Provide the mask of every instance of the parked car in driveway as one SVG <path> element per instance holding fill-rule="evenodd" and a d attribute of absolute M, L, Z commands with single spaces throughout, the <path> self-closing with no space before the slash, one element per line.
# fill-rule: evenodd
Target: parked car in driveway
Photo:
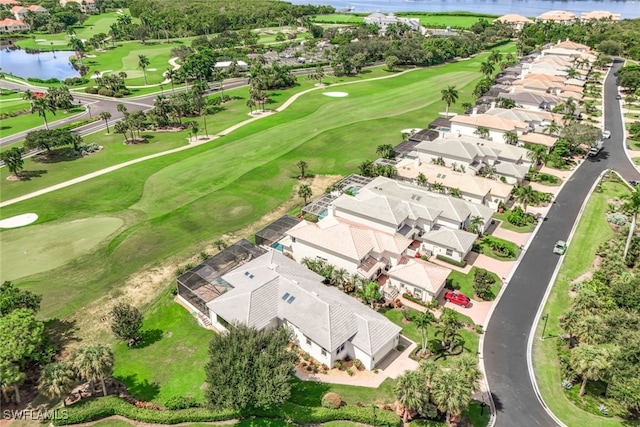
<path fill-rule="evenodd" d="M 558 240 L 554 246 L 553 251 L 554 254 L 562 255 L 566 252 L 567 248 L 567 243 L 562 240 Z"/>
<path fill-rule="evenodd" d="M 609 139 L 611 136 L 611 132 L 608 130 L 604 130 L 602 133 L 602 137 L 605 139 Z"/>
<path fill-rule="evenodd" d="M 444 296 L 445 301 L 448 301 L 461 306 L 468 308 L 471 304 L 470 298 L 460 293 L 453 291 L 447 291 Z"/>

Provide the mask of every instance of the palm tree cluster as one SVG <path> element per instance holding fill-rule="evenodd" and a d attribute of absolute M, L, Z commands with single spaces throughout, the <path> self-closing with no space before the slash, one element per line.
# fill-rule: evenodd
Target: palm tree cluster
<path fill-rule="evenodd" d="M 408 371 L 399 377 L 394 389 L 397 401 L 401 405 L 403 412 L 403 420 L 406 424 L 410 419 L 417 417 L 431 419 L 438 419 L 438 413 L 444 413 L 447 425 L 457 425 L 463 412 L 470 404 L 472 392 L 479 390 L 482 374 L 478 367 L 477 360 L 470 356 L 464 356 L 454 361 L 451 365 L 446 367 L 438 365 L 432 361 L 423 361 L 419 369 L 415 371 Z"/>
<path fill-rule="evenodd" d="M 357 295 L 367 304 L 373 305 L 374 302 L 379 300 L 382 296 L 379 291 L 379 286 L 376 281 L 372 281 L 358 274 L 349 274 L 347 270 L 343 268 L 338 268 L 321 259 L 303 258 L 301 263 L 311 270 L 324 277 L 325 284 L 335 286 L 348 293 L 357 292 Z"/>
<path fill-rule="evenodd" d="M 358 165 L 360 175 L 367 177 L 371 177 L 384 176 L 390 178 L 397 176 L 397 168 L 392 165 L 387 165 L 380 163 L 375 163 L 371 161 L 367 160 Z"/>
<path fill-rule="evenodd" d="M 88 382 L 93 393 L 96 394 L 96 383 L 100 382 L 103 395 L 108 395 L 104 379 L 112 375 L 114 360 L 113 352 L 104 345 L 97 344 L 82 347 L 75 351 L 68 362 L 59 361 L 48 364 L 42 369 L 39 382 L 39 389 L 46 397 L 58 399 L 63 398 L 63 405 L 67 406 L 65 396 L 70 392 L 74 385 L 84 381 Z"/>
<path fill-rule="evenodd" d="M 296 81 L 296 77 L 291 72 L 291 67 L 276 62 L 266 67 L 264 57 L 259 57 L 252 65 L 249 71 L 249 98 L 246 105 L 253 111 L 253 107 L 260 107 L 264 112 L 264 107 L 269 98 L 265 91 L 270 90 L 290 87 L 294 85 Z"/>
<path fill-rule="evenodd" d="M 55 114 L 58 109 L 62 109 L 66 111 L 70 110 L 73 106 L 73 101 L 74 99 L 67 86 L 49 88 L 46 94 L 37 94 L 27 89 L 22 96 L 24 100 L 29 100 L 32 113 L 36 113 L 43 118 L 45 124 L 45 128 L 48 129 L 47 111 L 55 115 Z"/>
<path fill-rule="evenodd" d="M 125 142 L 136 141 L 136 137 L 139 141 L 142 137 L 140 132 L 146 128 L 147 115 L 141 110 L 130 112 L 127 109 L 123 104 L 118 104 L 117 109 L 124 114 L 124 118 L 114 124 L 114 132 L 117 133 L 123 134 L 125 138 Z M 130 139 L 127 132 L 129 132 L 131 137 Z"/>
<path fill-rule="evenodd" d="M 205 132 L 207 134 L 206 121 L 206 115 L 214 111 L 214 106 L 209 104 L 222 103 L 222 97 L 216 97 L 208 101 L 203 95 L 208 87 L 206 83 L 201 81 L 196 81 L 189 91 L 184 92 L 174 95 L 165 96 L 161 95 L 157 96 L 154 104 L 154 108 L 148 113 L 149 120 L 159 127 L 165 127 L 171 125 L 182 125 L 182 118 L 195 117 L 202 115 L 204 120 Z"/>
<path fill-rule="evenodd" d="M 92 89 L 87 88 L 87 93 L 100 93 L 106 96 L 113 96 L 117 94 L 125 95 L 129 93 L 125 83 L 127 76 L 126 72 L 112 73 L 103 76 L 100 72 L 96 71 L 95 76 L 94 74 L 96 87 Z M 101 91 L 106 88 L 107 92 Z"/>

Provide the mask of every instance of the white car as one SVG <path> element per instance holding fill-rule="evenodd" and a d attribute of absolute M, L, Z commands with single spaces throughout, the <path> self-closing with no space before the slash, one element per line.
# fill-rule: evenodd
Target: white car
<path fill-rule="evenodd" d="M 611 136 L 611 132 L 608 130 L 604 130 L 602 133 L 602 137 L 606 139 L 609 139 Z"/>

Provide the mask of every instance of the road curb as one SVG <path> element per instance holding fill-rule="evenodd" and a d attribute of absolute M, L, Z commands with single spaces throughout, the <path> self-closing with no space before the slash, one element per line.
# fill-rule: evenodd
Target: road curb
<path fill-rule="evenodd" d="M 561 256 L 559 261 L 548 284 L 544 295 L 537 312 L 529 334 L 526 353 L 527 357 L 527 365 L 531 382 L 537 397 L 542 406 L 551 418 L 561 427 L 567 427 L 546 405 L 538 387 L 533 367 L 532 354 L 532 349 L 535 333 L 539 322 L 546 305 L 549 296 L 554 286 L 561 267 L 564 261 L 566 253 Z M 586 197 L 581 207 L 575 220 L 567 240 L 567 247 L 569 247 L 573 238 L 585 209 L 593 193 L 604 177 L 608 173 L 612 171 L 606 168 L 598 177 L 593 184 Z"/>
<path fill-rule="evenodd" d="M 495 405 L 488 382 L 484 365 L 484 339 L 486 332 L 486 328 L 500 300 L 510 281 L 531 244 L 535 238 L 545 219 L 552 206 L 549 206 L 544 218 L 539 221 L 528 240 L 521 251 L 521 255 L 515 263 L 506 279 L 488 313 L 483 326 L 483 334 L 481 334 L 479 344 L 479 351 L 480 369 L 484 376 L 483 383 L 489 398 L 489 403 L 491 410 L 491 417 L 487 427 L 494 427 L 497 417 Z M 561 193 L 565 185 L 573 175 L 586 161 L 582 160 L 566 179 L 562 183 L 559 188 L 551 203 L 554 203 L 557 195 Z M 547 409 L 545 403 L 539 399 L 541 404 L 554 420 L 557 418 Z M 533 383 L 537 395 L 539 396 L 536 384 Z M 537 325 L 537 318 L 533 323 Z"/>

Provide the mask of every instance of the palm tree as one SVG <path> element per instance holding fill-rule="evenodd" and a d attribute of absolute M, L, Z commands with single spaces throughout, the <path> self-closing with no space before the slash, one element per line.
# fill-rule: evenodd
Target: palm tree
<path fill-rule="evenodd" d="M 416 327 L 420 330 L 421 334 L 421 351 L 419 355 L 424 358 L 427 354 L 428 335 L 427 327 L 435 322 L 435 316 L 430 311 L 426 311 L 428 312 L 421 313 L 414 318 L 413 321 Z"/>
<path fill-rule="evenodd" d="M 303 198 L 304 204 L 305 205 L 307 204 L 307 200 L 312 196 L 312 191 L 310 186 L 305 184 L 304 184 L 299 187 L 298 192 L 298 196 L 302 198 Z"/>
<path fill-rule="evenodd" d="M 425 186 L 426 185 L 428 181 L 425 175 L 421 172 L 420 172 L 417 177 L 416 181 L 418 185 L 423 186 Z"/>
<path fill-rule="evenodd" d="M 576 311 L 570 308 L 567 312 L 559 318 L 559 325 L 563 331 L 568 334 L 568 347 L 571 348 L 572 340 L 575 334 L 580 317 Z"/>
<path fill-rule="evenodd" d="M 441 412 L 446 413 L 446 425 L 450 425 L 452 417 L 455 419 L 468 407 L 471 399 L 471 387 L 467 380 L 466 376 L 457 369 L 452 368 L 440 370 L 434 379 L 431 394 L 432 400 Z"/>
<path fill-rule="evenodd" d="M 76 54 L 76 57 L 80 63 L 81 66 L 82 64 L 82 59 L 83 55 L 86 50 L 84 43 L 81 39 L 73 37 L 69 42 L 68 45 L 71 49 L 73 49 Z"/>
<path fill-rule="evenodd" d="M 442 341 L 441 343 L 443 347 L 447 344 L 447 339 L 450 339 L 448 347 L 450 351 L 454 345 L 456 340 L 455 338 L 459 330 L 462 326 L 461 322 L 458 319 L 457 315 L 454 310 L 446 307 L 442 309 L 442 313 L 438 321 L 440 328 L 439 332 L 442 336 Z"/>
<path fill-rule="evenodd" d="M 467 226 L 467 230 L 470 232 L 477 234 L 481 236 L 483 233 L 484 220 L 482 217 L 478 216 L 472 216 L 469 223 Z"/>
<path fill-rule="evenodd" d="M 394 157 L 394 153 L 393 146 L 390 144 L 380 144 L 376 149 L 376 154 L 386 159 L 391 159 Z"/>
<path fill-rule="evenodd" d="M 518 192 L 515 197 L 516 202 L 520 203 L 522 205 L 525 212 L 527 211 L 527 207 L 538 202 L 538 193 L 529 185 L 525 185 L 527 186 L 520 187 Z"/>
<path fill-rule="evenodd" d="M 448 190 L 448 194 L 453 197 L 458 198 L 462 198 L 462 194 L 460 190 L 460 189 L 453 187 L 455 188 L 449 188 Z"/>
<path fill-rule="evenodd" d="M 582 344 L 571 350 L 570 365 L 576 373 L 582 377 L 582 383 L 579 394 L 581 396 L 585 395 L 587 382 L 590 380 L 598 380 L 604 377 L 607 372 L 610 368 L 612 363 L 612 358 L 607 349 L 600 347 L 586 344 Z"/>
<path fill-rule="evenodd" d="M 568 78 L 571 79 L 577 78 L 580 74 L 575 68 L 571 67 L 565 70 Z"/>
<path fill-rule="evenodd" d="M 548 148 L 540 144 L 529 144 L 526 148 L 529 150 L 527 154 L 528 159 L 534 163 L 534 167 L 539 165 L 541 163 L 545 163 L 548 152 Z"/>
<path fill-rule="evenodd" d="M 412 412 L 415 413 L 425 404 L 425 394 L 423 376 L 417 371 L 408 371 L 396 379 L 397 381 L 394 390 L 397 401 L 404 407 L 403 417 L 403 421 L 406 425 Z"/>
<path fill-rule="evenodd" d="M 55 115 L 56 110 L 54 105 L 50 101 L 50 99 L 44 98 L 35 98 L 31 106 L 31 110 L 32 114 L 36 113 L 44 119 L 45 127 L 47 130 L 49 129 L 46 115 L 47 111 L 48 111 Z"/>
<path fill-rule="evenodd" d="M 102 119 L 105 123 L 107 131 L 107 135 L 110 131 L 109 130 L 109 125 L 108 123 L 112 116 L 110 112 L 106 111 L 102 111 L 99 115 L 100 119 Z"/>
<path fill-rule="evenodd" d="M 189 126 L 193 135 L 194 139 L 194 141 L 197 141 L 197 134 L 199 130 L 199 127 L 197 121 L 191 121 L 189 124 Z"/>
<path fill-rule="evenodd" d="M 606 339 L 607 326 L 601 317 L 596 315 L 588 315 L 580 318 L 575 327 L 575 334 L 579 339 L 582 344 L 594 345 L 604 343 Z"/>
<path fill-rule="evenodd" d="M 496 106 L 500 108 L 509 109 L 513 108 L 517 105 L 516 104 L 514 100 L 510 98 L 498 97 L 496 100 Z"/>
<path fill-rule="evenodd" d="M 372 310 L 374 307 L 374 303 L 381 298 L 381 294 L 379 289 L 380 287 L 378 283 L 374 281 L 368 281 L 360 288 L 359 295 L 363 300 L 365 304 L 369 304 Z"/>
<path fill-rule="evenodd" d="M 4 162 L 8 169 L 14 176 L 18 177 L 24 165 L 24 161 L 23 156 L 24 151 L 22 147 L 15 147 L 15 146 L 11 148 L 0 153 L 0 160 L 4 161 Z"/>
<path fill-rule="evenodd" d="M 493 73 L 495 71 L 495 67 L 493 63 L 488 61 L 486 61 L 481 63 L 481 73 L 488 77 L 490 77 Z"/>
<path fill-rule="evenodd" d="M 145 85 L 147 85 L 146 69 L 149 64 L 150 66 L 150 61 L 148 57 L 145 55 L 138 55 L 138 66 L 142 68 L 145 82 Z"/>
<path fill-rule="evenodd" d="M 550 135 L 558 135 L 561 129 L 561 125 L 560 127 L 557 122 L 553 121 L 543 129 L 543 133 L 546 133 Z"/>
<path fill-rule="evenodd" d="M 457 100 L 459 95 L 457 90 L 455 86 L 450 85 L 445 89 L 441 90 L 441 100 L 445 102 L 446 106 L 445 116 L 449 118 L 449 110 L 451 104 L 455 104 Z"/>
<path fill-rule="evenodd" d="M 627 255 L 636 226 L 638 213 L 640 213 L 640 191 L 637 186 L 630 194 L 622 196 L 624 202 L 621 207 L 622 211 L 632 215 L 632 222 L 629 228 L 629 232 L 625 246 L 623 255 L 623 259 L 626 259 Z"/>
<path fill-rule="evenodd" d="M 472 392 L 478 390 L 480 387 L 480 382 L 483 376 L 478 366 L 478 360 L 470 355 L 465 355 L 457 361 L 456 365 L 456 370 L 462 373 L 472 390 Z"/>
<path fill-rule="evenodd" d="M 178 73 L 172 68 L 167 68 L 167 69 L 164 74 L 165 78 L 169 80 L 171 87 L 173 96 L 175 93 L 174 81 L 178 75 Z"/>
<path fill-rule="evenodd" d="M 50 398 L 59 398 L 69 393 L 73 385 L 74 372 L 66 362 L 55 362 L 47 365 L 42 369 L 38 387 L 41 393 Z M 66 406 L 66 398 L 63 398 L 63 406 Z"/>
<path fill-rule="evenodd" d="M 519 137 L 516 131 L 509 130 L 504 133 L 503 138 L 506 143 L 512 145 L 517 145 Z"/>
<path fill-rule="evenodd" d="M 478 137 L 485 139 L 489 137 L 490 133 L 489 129 L 487 127 L 483 126 L 478 126 L 474 132 Z"/>
<path fill-rule="evenodd" d="M 89 382 L 95 394 L 95 382 L 100 380 L 102 385 L 103 393 L 106 397 L 106 388 L 104 379 L 112 374 L 114 361 L 114 357 L 112 352 L 108 347 L 98 344 L 85 346 L 79 349 L 72 355 L 71 364 L 73 368 L 81 379 Z"/>
<path fill-rule="evenodd" d="M 492 50 L 487 60 L 492 63 L 498 63 L 502 60 L 503 56 L 503 55 L 500 51 L 496 50 Z"/>
<path fill-rule="evenodd" d="M 302 160 L 298 162 L 297 161 L 296 165 L 300 170 L 300 178 L 304 178 L 303 179 L 307 176 L 305 174 L 307 167 L 308 169 L 308 164 L 304 161 Z"/>
<path fill-rule="evenodd" d="M 346 281 L 348 276 L 348 272 L 346 269 L 342 268 L 337 268 L 332 271 L 331 281 L 335 286 L 339 286 L 339 287 L 344 285 Z"/>

